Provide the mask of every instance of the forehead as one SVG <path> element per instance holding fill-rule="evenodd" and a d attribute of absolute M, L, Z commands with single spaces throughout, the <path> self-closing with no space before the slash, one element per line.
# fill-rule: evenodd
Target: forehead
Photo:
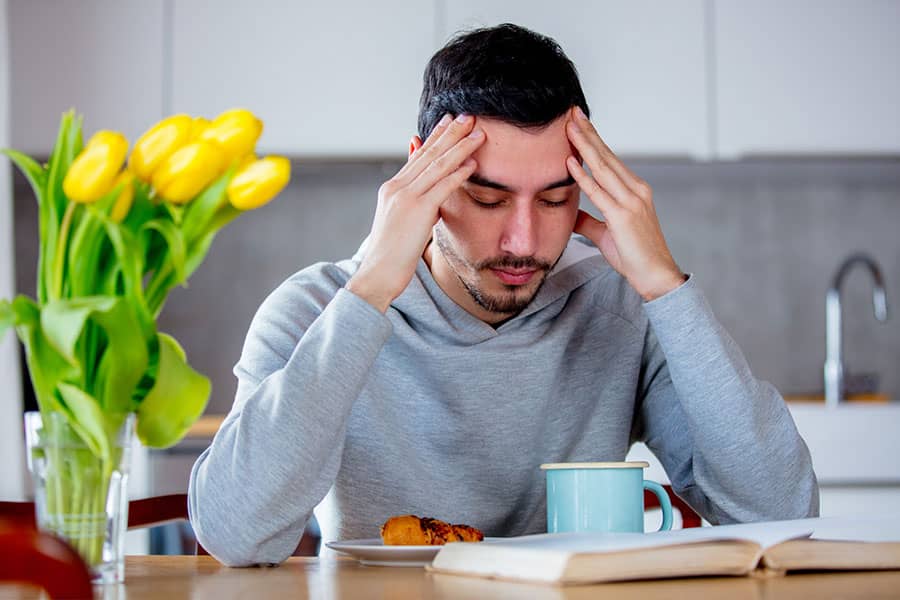
<path fill-rule="evenodd" d="M 568 139 L 565 131 L 566 113 L 542 129 L 526 129 L 494 119 L 478 117 L 475 126 L 484 129 L 486 141 L 472 156 L 478 162 L 477 174 L 485 179 L 506 185 L 513 192 L 536 192 L 545 188 L 548 184 L 565 179 L 569 176 L 565 163 L 566 158 L 575 152 Z"/>

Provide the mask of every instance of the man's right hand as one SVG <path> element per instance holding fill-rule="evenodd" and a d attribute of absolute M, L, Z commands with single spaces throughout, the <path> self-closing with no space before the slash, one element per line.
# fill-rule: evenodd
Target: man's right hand
<path fill-rule="evenodd" d="M 474 173 L 477 165 L 471 154 L 485 141 L 484 131 L 474 128 L 475 118 L 463 114 L 454 119 L 446 114 L 424 144 L 410 155 L 409 160 L 396 175 L 380 187 L 376 211 L 365 255 L 359 268 L 346 285 L 347 289 L 365 300 L 384 314 L 392 301 L 402 293 L 412 279 L 417 263 L 430 239 L 433 226 L 438 222 L 440 206 Z"/>

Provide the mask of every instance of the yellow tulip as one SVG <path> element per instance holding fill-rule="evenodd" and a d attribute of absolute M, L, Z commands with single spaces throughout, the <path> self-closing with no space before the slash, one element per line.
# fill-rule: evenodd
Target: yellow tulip
<path fill-rule="evenodd" d="M 157 168 L 172 154 L 190 141 L 193 121 L 189 115 L 183 114 L 178 114 L 162 120 L 145 132 L 136 142 L 129 161 L 129 168 L 141 181 L 150 182 Z"/>
<path fill-rule="evenodd" d="M 123 135 L 117 132 L 103 130 L 96 133 L 71 164 L 63 182 L 63 189 L 67 197 L 75 203 L 92 203 L 104 196 L 111 190 L 118 174 L 123 166 L 128 150 L 128 141 Z"/>
<path fill-rule="evenodd" d="M 243 157 L 238 163 L 238 168 L 239 170 L 254 162 L 258 159 L 255 153 L 250 153 Z"/>
<path fill-rule="evenodd" d="M 256 143 L 262 132 L 263 126 L 262 122 L 246 109 L 233 109 L 224 112 L 217 116 L 200 135 L 200 139 L 217 142 L 223 149 L 226 156 L 226 163 L 231 164 L 234 160 L 239 159 L 252 152 Z"/>
<path fill-rule="evenodd" d="M 220 174 L 225 163 L 223 151 L 217 144 L 206 141 L 196 141 L 185 145 L 167 158 L 153 174 L 152 185 L 161 197 L 174 203 L 183 204 L 196 196 Z"/>
<path fill-rule="evenodd" d="M 134 175 L 128 171 L 122 171 L 119 175 L 114 183 L 113 187 L 123 185 L 121 189 L 110 214 L 111 219 L 116 222 L 122 222 L 128 214 L 133 203 L 134 193 Z"/>
<path fill-rule="evenodd" d="M 196 141 L 204 131 L 208 128 L 210 124 L 209 120 L 203 117 L 193 117 L 190 135 L 190 141 Z"/>
<path fill-rule="evenodd" d="M 253 162 L 241 168 L 232 179 L 227 188 L 227 193 L 230 203 L 236 208 L 242 210 L 251 210 L 264 205 L 279 193 L 287 184 L 290 178 L 290 162 L 286 158 L 278 156 L 270 156 Z"/>

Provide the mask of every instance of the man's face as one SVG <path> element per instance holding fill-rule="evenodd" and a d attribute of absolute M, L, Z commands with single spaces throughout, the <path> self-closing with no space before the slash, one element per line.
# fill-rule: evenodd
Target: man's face
<path fill-rule="evenodd" d="M 524 309 L 538 291 L 549 271 L 561 255 L 573 230 L 578 208 L 579 191 L 565 165 L 566 157 L 575 153 L 565 135 L 566 114 L 541 130 L 524 129 L 493 119 L 477 118 L 475 126 L 484 129 L 487 141 L 472 155 L 478 166 L 472 177 L 443 204 L 434 232 L 434 241 L 439 252 L 431 253 L 432 272 L 440 285 L 455 301 L 472 314 L 488 322 L 498 322 Z"/>

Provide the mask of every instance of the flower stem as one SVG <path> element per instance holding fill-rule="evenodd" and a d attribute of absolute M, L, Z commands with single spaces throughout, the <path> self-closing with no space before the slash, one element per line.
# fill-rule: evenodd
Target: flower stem
<path fill-rule="evenodd" d="M 66 208 L 60 229 L 56 252 L 56 256 L 53 265 L 53 285 L 51 291 L 51 299 L 58 299 L 62 297 L 63 279 L 65 268 L 65 256 L 68 244 L 68 236 L 74 214 L 76 207 L 76 203 L 69 202 Z"/>

